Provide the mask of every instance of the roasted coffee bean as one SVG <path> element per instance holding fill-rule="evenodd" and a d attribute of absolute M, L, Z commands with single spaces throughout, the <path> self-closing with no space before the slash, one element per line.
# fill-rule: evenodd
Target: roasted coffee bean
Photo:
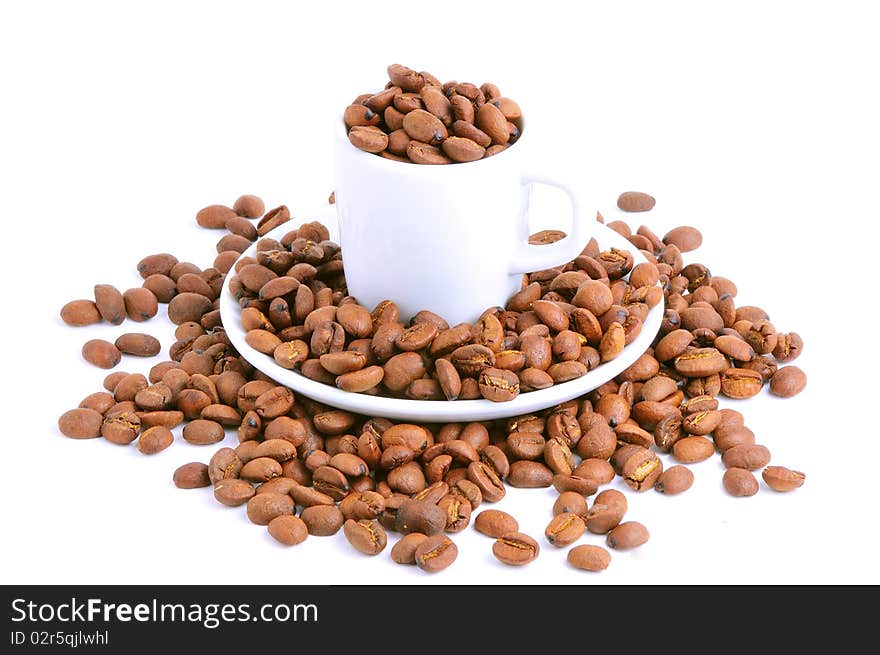
<path fill-rule="evenodd" d="M 581 545 L 573 548 L 567 553 L 567 560 L 569 564 L 578 569 L 595 572 L 604 570 L 610 565 L 611 559 L 610 553 L 605 549 L 599 546 L 593 545 Z"/>
<path fill-rule="evenodd" d="M 139 437 L 137 445 L 138 450 L 144 454 L 154 454 L 166 449 L 173 443 L 174 438 L 173 434 L 168 428 L 161 426 L 147 428 Z"/>
<path fill-rule="evenodd" d="M 607 489 L 597 495 L 585 518 L 586 527 L 593 534 L 605 534 L 619 524 L 628 509 L 626 498 L 620 491 L 613 489 Z"/>
<path fill-rule="evenodd" d="M 800 487 L 804 484 L 805 478 L 805 474 L 801 472 L 792 470 L 781 466 L 767 466 L 762 472 L 762 477 L 767 486 L 778 492 L 788 492 Z"/>
<path fill-rule="evenodd" d="M 675 495 L 684 492 L 692 486 L 694 478 L 692 471 L 687 467 L 680 465 L 674 465 L 663 472 L 657 480 L 654 486 L 655 491 L 668 495 Z"/>
<path fill-rule="evenodd" d="M 63 321 L 67 324 L 73 326 L 83 326 L 90 325 L 101 322 L 103 318 L 95 302 L 87 299 L 69 301 L 61 308 L 60 315 Z"/>
<path fill-rule="evenodd" d="M 195 419 L 188 423 L 184 428 L 182 432 L 183 439 L 188 442 L 197 445 L 204 445 L 216 443 L 223 440 L 225 436 L 223 426 L 214 421 L 203 419 Z"/>
<path fill-rule="evenodd" d="M 723 475 L 722 481 L 724 488 L 730 496 L 741 497 L 753 496 L 758 492 L 759 488 L 758 482 L 752 472 L 746 469 L 738 468 L 728 468 Z"/>
<path fill-rule="evenodd" d="M 366 555 L 375 555 L 382 551 L 387 544 L 387 537 L 385 531 L 377 521 L 364 519 L 360 520 L 347 519 L 342 527 L 346 538 L 353 547 L 360 552 Z"/>
<path fill-rule="evenodd" d="M 507 513 L 500 510 L 488 509 L 479 513 L 474 520 L 474 527 L 478 532 L 497 539 L 506 534 L 514 533 L 518 531 L 519 527 L 518 523 L 514 517 Z"/>
<path fill-rule="evenodd" d="M 274 477 L 279 477 L 282 473 L 282 468 L 280 463 L 274 459 L 267 457 L 257 457 L 245 463 L 240 472 L 241 479 L 252 482 L 264 482 Z"/>
<path fill-rule="evenodd" d="M 441 533 L 428 537 L 417 546 L 413 555 L 414 562 L 421 569 L 430 573 L 441 571 L 451 565 L 457 559 L 458 549 L 455 543 L 447 536 Z"/>
<path fill-rule="evenodd" d="M 676 441 L 672 450 L 673 456 L 678 462 L 685 463 L 696 463 L 708 459 L 714 454 L 715 450 L 713 442 L 702 436 L 687 436 Z"/>
<path fill-rule="evenodd" d="M 255 490 L 251 484 L 241 479 L 224 479 L 214 483 L 214 496 L 217 501 L 226 506 L 234 507 L 242 505 L 248 502 L 251 498 L 255 496 Z"/>
<path fill-rule="evenodd" d="M 124 299 L 122 293 L 114 286 L 107 284 L 96 284 L 94 288 L 95 303 L 102 319 L 114 325 L 119 325 L 124 321 L 126 314 Z"/>
<path fill-rule="evenodd" d="M 295 509 L 294 502 L 289 495 L 285 494 L 268 492 L 270 493 L 257 493 L 247 501 L 247 515 L 250 521 L 258 525 L 268 525 L 274 518 L 285 515 L 292 515 Z"/>
<path fill-rule="evenodd" d="M 211 481 L 208 476 L 208 467 L 204 463 L 198 462 L 190 462 L 179 467 L 174 471 L 173 478 L 173 482 L 176 487 L 182 489 L 188 489 L 206 487 L 211 485 Z"/>
<path fill-rule="evenodd" d="M 545 536 L 550 543 L 558 547 L 562 547 L 567 546 L 576 541 L 582 536 L 586 529 L 585 520 L 576 514 L 567 512 L 562 512 L 554 516 L 545 530 Z"/>
<path fill-rule="evenodd" d="M 647 542 L 649 538 L 649 533 L 646 527 L 641 523 L 634 521 L 629 521 L 620 524 L 607 533 L 606 544 L 611 548 L 619 550 L 624 550 L 637 547 Z"/>
<path fill-rule="evenodd" d="M 692 378 L 705 377 L 714 374 L 720 373 L 728 368 L 728 363 L 724 355 L 714 348 L 697 348 L 678 355 L 675 359 L 674 365 L 677 372 Z"/>
<path fill-rule="evenodd" d="M 742 399 L 751 397 L 760 392 L 763 386 L 763 379 L 759 372 L 745 368 L 728 368 L 721 373 L 720 382 L 720 387 L 721 393 L 728 397 L 736 399 Z"/>
<path fill-rule="evenodd" d="M 397 511 L 396 520 L 396 530 L 402 533 L 416 532 L 431 535 L 441 532 L 445 529 L 447 520 L 446 513 L 434 503 L 422 500 L 408 499 L 401 504 Z"/>
<path fill-rule="evenodd" d="M 654 207 L 655 203 L 655 199 L 651 196 L 643 192 L 633 191 L 628 191 L 620 194 L 617 201 L 617 205 L 621 210 L 629 212 L 641 212 L 648 211 Z"/>
<path fill-rule="evenodd" d="M 308 529 L 305 523 L 302 519 L 291 514 L 280 514 L 272 518 L 268 523 L 268 532 L 275 540 L 284 545 L 289 546 L 296 545 L 303 542 L 309 534 Z M 258 496 L 257 496 L 248 503 L 249 510 L 252 503 Z"/>
<path fill-rule="evenodd" d="M 770 392 L 774 395 L 784 398 L 788 398 L 798 394 L 805 388 L 807 382 L 805 373 L 801 369 L 792 365 L 781 368 L 775 372 L 770 380 Z"/>
<path fill-rule="evenodd" d="M 121 411 L 115 414 L 111 408 L 106 414 L 101 427 L 101 435 L 107 440 L 120 445 L 127 445 L 134 441 L 137 437 L 140 430 L 140 419 L 135 413 L 127 411 Z"/>
<path fill-rule="evenodd" d="M 160 352 L 161 348 L 160 342 L 153 335 L 138 333 L 126 333 L 116 338 L 114 346 L 122 353 L 139 356 L 148 357 L 155 356 Z"/>
<path fill-rule="evenodd" d="M 644 448 L 640 448 L 625 459 L 621 467 L 621 474 L 626 484 L 635 491 L 644 491 L 651 488 L 659 477 L 663 469 L 662 462 L 653 451 Z"/>
<path fill-rule="evenodd" d="M 300 517 L 306 525 L 309 534 L 315 536 L 329 536 L 337 533 L 342 526 L 345 520 L 341 511 L 333 504 L 318 504 L 309 506 L 303 509 Z"/>
<path fill-rule="evenodd" d="M 727 448 L 722 455 L 722 463 L 728 468 L 739 468 L 749 470 L 756 470 L 762 468 L 768 464 L 771 458 L 770 451 L 764 445 L 750 444 L 743 444 Z"/>
<path fill-rule="evenodd" d="M 527 564 L 535 560 L 539 554 L 540 548 L 538 542 L 529 536 L 519 532 L 509 532 L 496 539 L 493 545 L 493 555 L 502 563 L 513 566 L 519 566 Z"/>
<path fill-rule="evenodd" d="M 100 368 L 109 369 L 115 367 L 121 360 L 121 352 L 114 344 L 102 339 L 91 339 L 83 345 L 81 353 L 83 358 L 88 362 Z"/>
<path fill-rule="evenodd" d="M 506 481 L 509 484 L 514 487 L 525 488 L 532 488 L 547 487 L 551 485 L 554 475 L 553 471 L 544 464 L 537 461 L 523 460 L 519 460 L 510 464 L 510 469 Z"/>
<path fill-rule="evenodd" d="M 104 418 L 101 413 L 93 409 L 81 407 L 76 409 L 69 410 L 63 414 L 58 420 L 58 426 L 61 433 L 68 437 L 78 439 L 83 439 L 96 438 L 101 436 L 102 426 Z"/>

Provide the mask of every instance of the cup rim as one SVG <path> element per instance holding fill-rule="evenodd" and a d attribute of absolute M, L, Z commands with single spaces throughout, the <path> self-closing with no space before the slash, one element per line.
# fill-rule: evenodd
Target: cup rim
<path fill-rule="evenodd" d="M 522 118 L 523 128 L 515 143 L 496 155 L 468 162 L 455 162 L 451 164 L 435 165 L 425 165 L 407 161 L 403 162 L 385 158 L 373 153 L 367 152 L 354 146 L 348 139 L 348 129 L 344 122 L 343 115 L 339 113 L 336 124 L 342 128 L 335 131 L 338 139 L 343 142 L 343 147 L 348 147 L 358 156 L 369 157 L 380 162 L 379 166 L 405 166 L 411 169 L 443 170 L 448 169 L 459 172 L 463 166 L 471 169 L 477 166 L 485 166 L 491 161 L 521 145 L 527 131 Z M 506 157 L 502 162 L 510 160 Z M 520 152 L 519 147 L 515 152 Z M 499 165 L 497 161 L 494 165 Z"/>

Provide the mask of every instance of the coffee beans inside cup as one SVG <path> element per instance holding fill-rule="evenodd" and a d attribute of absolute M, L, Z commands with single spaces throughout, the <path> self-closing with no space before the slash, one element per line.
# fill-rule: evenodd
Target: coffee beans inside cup
<path fill-rule="evenodd" d="M 387 67 L 388 81 L 383 90 L 359 95 L 343 112 L 349 140 L 355 147 L 391 160 L 421 164 L 446 164 L 470 162 L 497 154 L 516 142 L 523 129 L 521 109 L 516 101 L 504 96 L 495 84 L 485 83 L 479 86 L 469 82 L 448 81 L 444 83 L 429 73 L 416 71 L 396 63 Z"/>

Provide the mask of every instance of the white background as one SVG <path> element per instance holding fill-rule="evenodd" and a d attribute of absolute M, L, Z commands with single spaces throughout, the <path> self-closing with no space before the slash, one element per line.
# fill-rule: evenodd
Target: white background
<path fill-rule="evenodd" d="M 879 168 L 876 20 L 868 2 L 607 3 L 403 3 L 155 2 L 143 3 L 79 2 L 4 2 L 0 11 L 0 201 L 6 249 L 2 333 L 3 532 L 0 583 L 533 584 L 878 583 L 877 542 L 876 254 Z M 197 229 L 193 216 L 204 204 L 231 203 L 240 193 L 258 193 L 270 207 L 286 202 L 301 217 L 324 202 L 333 185 L 330 128 L 351 97 L 384 85 L 385 66 L 396 61 L 442 78 L 494 82 L 519 101 L 545 154 L 534 166 L 565 172 L 611 221 L 618 192 L 639 188 L 658 198 L 653 213 L 628 216 L 634 229 L 644 222 L 660 234 L 680 223 L 700 226 L 705 245 L 691 256 L 739 284 L 738 303 L 764 306 L 779 330 L 800 332 L 807 346 L 799 362 L 810 382 L 800 397 L 782 401 L 765 394 L 735 406 L 778 463 L 807 472 L 806 485 L 796 492 L 734 499 L 722 492 L 719 458 L 693 466 L 697 483 L 685 495 L 630 494 L 630 517 L 649 526 L 652 539 L 637 551 L 614 553 L 611 567 L 600 575 L 574 571 L 542 536 L 554 497 L 552 490 L 512 490 L 497 507 L 511 512 L 543 544 L 540 558 L 526 568 L 510 569 L 492 560 L 490 539 L 470 530 L 454 537 L 461 552 L 454 566 L 435 577 L 391 562 L 387 551 L 371 559 L 350 550 L 342 534 L 283 549 L 238 509 L 217 506 L 208 489 L 181 491 L 171 485 L 171 472 L 183 462 L 208 459 L 215 447 L 194 448 L 181 440 L 156 457 L 102 441 L 69 441 L 56 430 L 57 416 L 100 387 L 106 372 L 84 363 L 79 349 L 86 339 L 145 329 L 170 347 L 172 327 L 162 315 L 149 323 L 76 329 L 63 326 L 57 312 L 67 300 L 90 296 L 93 284 L 105 281 L 123 289 L 141 284 L 134 265 L 148 253 L 168 251 L 202 266 L 210 265 L 220 233 Z M 155 361 L 125 357 L 118 370 L 146 372 Z M 603 543 L 594 534 L 579 543 Z"/>

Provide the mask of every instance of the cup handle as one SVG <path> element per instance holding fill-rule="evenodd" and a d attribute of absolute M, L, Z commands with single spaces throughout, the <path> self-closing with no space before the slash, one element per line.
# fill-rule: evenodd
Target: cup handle
<path fill-rule="evenodd" d="M 571 187 L 554 179 L 532 174 L 524 174 L 521 181 L 522 185 L 542 184 L 558 188 L 567 193 L 572 209 L 572 230 L 567 236 L 554 243 L 541 245 L 533 245 L 525 241 L 518 244 L 509 269 L 511 274 L 521 274 L 555 267 L 572 260 L 580 255 L 592 235 L 587 224 L 587 218 L 583 215 L 576 195 Z"/>

